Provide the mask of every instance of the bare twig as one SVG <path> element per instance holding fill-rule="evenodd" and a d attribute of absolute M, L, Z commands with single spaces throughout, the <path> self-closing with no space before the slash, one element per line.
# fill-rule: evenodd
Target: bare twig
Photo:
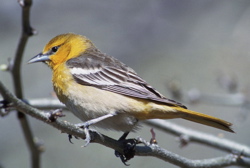
<path fill-rule="evenodd" d="M 21 76 L 20 71 L 21 73 L 21 64 L 25 47 L 29 36 L 33 35 L 36 32 L 31 28 L 30 23 L 30 8 L 32 4 L 32 0 L 18 0 L 18 2 L 22 8 L 22 33 L 19 41 L 14 59 L 12 61 L 11 60 L 8 68 L 12 75 L 14 86 L 15 93 L 18 98 L 23 99 L 22 89 Z M 21 125 L 25 138 L 27 144 L 30 150 L 32 159 L 31 158 L 32 166 L 34 168 L 39 168 L 40 166 L 40 147 L 34 141 L 33 135 L 30 127 L 26 117 L 24 114 L 18 111 L 17 115 Z"/>
<path fill-rule="evenodd" d="M 223 150 L 229 152 L 235 152 L 239 153 L 244 156 L 250 157 L 250 148 L 247 146 L 234 142 L 229 140 L 204 133 L 193 130 L 179 126 L 179 125 L 172 123 L 168 121 L 160 120 L 147 120 L 149 121 L 145 121 L 145 123 L 151 126 L 156 127 L 159 129 L 177 136 L 183 136 L 188 137 L 189 142 L 195 142 L 208 145 L 217 149 Z"/>
<path fill-rule="evenodd" d="M 32 4 L 32 0 L 18 0 L 18 1 L 22 8 L 22 32 L 17 48 L 15 55 L 15 58 L 10 62 L 9 69 L 11 71 L 14 83 L 14 87 L 16 95 L 18 98 L 22 98 L 22 87 L 20 70 L 21 68 L 21 64 L 25 47 L 29 36 L 33 35 L 36 32 L 31 28 L 30 23 L 30 8 Z"/>
<path fill-rule="evenodd" d="M 216 167 L 220 167 L 232 165 L 237 165 L 249 167 L 250 165 L 247 158 L 242 155 L 234 155 L 230 154 L 225 156 L 211 159 L 199 160 L 190 160 L 168 151 L 162 148 L 155 144 L 151 144 L 144 140 L 140 139 L 138 140 L 146 145 L 144 146 L 135 146 L 135 155 L 140 156 L 150 156 L 155 157 L 174 164 L 183 167 L 211 167 L 209 168 Z M 15 107 L 20 111 L 24 113 L 32 116 L 60 130 L 65 133 L 81 138 L 85 138 L 84 130 L 75 126 L 75 125 L 68 122 L 57 119 L 52 122 L 50 119 L 51 113 L 46 113 L 42 111 L 32 107 L 28 105 L 19 99 L 18 99 L 5 88 L 0 81 L 0 92 L 5 100 L 12 102 Z M 122 143 L 113 139 L 95 132 L 92 132 L 91 136 L 92 138 L 92 142 L 101 144 L 105 146 L 116 150 L 122 152 L 123 147 Z"/>
<path fill-rule="evenodd" d="M 151 156 L 156 157 L 160 159 L 164 160 L 173 164 L 184 168 L 215 168 L 228 166 L 233 165 L 240 165 L 244 166 L 244 164 L 241 164 L 240 161 L 242 160 L 241 157 L 237 156 L 238 155 L 229 154 L 223 157 L 219 157 L 210 159 L 198 160 L 191 160 L 174 153 L 171 152 L 161 148 L 158 145 L 152 144 L 151 145 L 143 140 L 140 140 L 145 142 L 143 143 L 147 146 L 146 147 L 142 147 L 143 149 L 138 150 L 136 153 L 137 155 L 142 156 Z"/>

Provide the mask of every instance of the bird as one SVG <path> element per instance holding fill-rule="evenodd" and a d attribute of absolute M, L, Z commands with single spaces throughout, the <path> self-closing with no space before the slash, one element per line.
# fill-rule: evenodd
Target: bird
<path fill-rule="evenodd" d="M 42 52 L 30 59 L 27 63 L 43 62 L 49 66 L 52 71 L 52 81 L 54 90 L 59 100 L 77 117 L 84 122 L 81 125 L 85 132 L 86 136 L 85 140 L 87 144 L 92 140 L 89 134 L 89 125 L 111 130 L 120 131 L 124 133 L 122 137 L 125 139 L 129 132 L 138 130 L 139 126 L 138 122 L 150 119 L 167 119 L 180 118 L 226 131 L 230 132 L 234 132 L 231 123 L 212 116 L 187 109 L 183 104 L 165 97 L 143 79 L 131 68 L 117 59 L 102 52 L 86 37 L 75 33 L 68 33 L 58 35 L 50 40 L 45 46 Z"/>

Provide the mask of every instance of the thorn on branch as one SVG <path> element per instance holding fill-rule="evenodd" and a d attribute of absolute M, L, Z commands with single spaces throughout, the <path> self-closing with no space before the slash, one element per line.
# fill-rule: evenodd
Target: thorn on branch
<path fill-rule="evenodd" d="M 59 117 L 63 117 L 66 116 L 62 113 L 62 109 L 57 109 L 55 110 L 51 112 L 50 111 L 50 115 L 48 119 L 51 123 L 52 122 L 57 121 L 55 120 Z"/>
<path fill-rule="evenodd" d="M 158 144 L 156 139 L 156 135 L 153 128 L 152 127 L 150 131 L 152 135 L 152 138 L 150 140 L 150 144 Z"/>

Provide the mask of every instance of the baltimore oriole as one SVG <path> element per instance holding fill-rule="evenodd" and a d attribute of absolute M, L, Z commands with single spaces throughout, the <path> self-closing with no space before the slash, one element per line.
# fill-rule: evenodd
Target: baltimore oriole
<path fill-rule="evenodd" d="M 181 118 L 195 122 L 224 130 L 230 132 L 234 132 L 230 127 L 232 124 L 226 121 L 204 114 L 189 110 L 182 104 L 165 97 L 147 83 L 147 82 L 137 75 L 135 71 L 121 62 L 114 58 L 101 52 L 95 46 L 90 40 L 83 36 L 71 33 L 59 35 L 50 40 L 41 53 L 29 60 L 29 63 L 40 62 L 45 62 L 52 70 L 53 75 L 52 80 L 55 91 L 60 101 L 66 105 L 68 109 L 74 113 L 78 118 L 85 122 L 83 125 L 85 129 L 87 144 L 90 140 L 88 127 L 93 124 L 97 127 L 125 132 L 126 136 L 131 130 L 136 130 L 138 121 L 142 120 L 158 118 L 163 119 Z"/>

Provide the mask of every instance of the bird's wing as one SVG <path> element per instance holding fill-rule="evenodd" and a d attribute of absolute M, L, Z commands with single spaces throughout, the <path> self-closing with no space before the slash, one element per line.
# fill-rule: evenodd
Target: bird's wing
<path fill-rule="evenodd" d="M 183 105 L 173 100 L 166 98 L 155 89 L 149 85 L 141 78 L 130 68 L 125 65 L 112 57 L 106 55 L 102 55 L 102 57 L 94 55 L 85 55 L 72 59 L 67 62 L 67 65 L 70 69 L 70 71 L 74 78 L 79 84 L 91 86 L 104 90 L 132 97 L 150 100 L 169 105 L 174 106 L 179 106 L 185 108 L 187 108 Z"/>

